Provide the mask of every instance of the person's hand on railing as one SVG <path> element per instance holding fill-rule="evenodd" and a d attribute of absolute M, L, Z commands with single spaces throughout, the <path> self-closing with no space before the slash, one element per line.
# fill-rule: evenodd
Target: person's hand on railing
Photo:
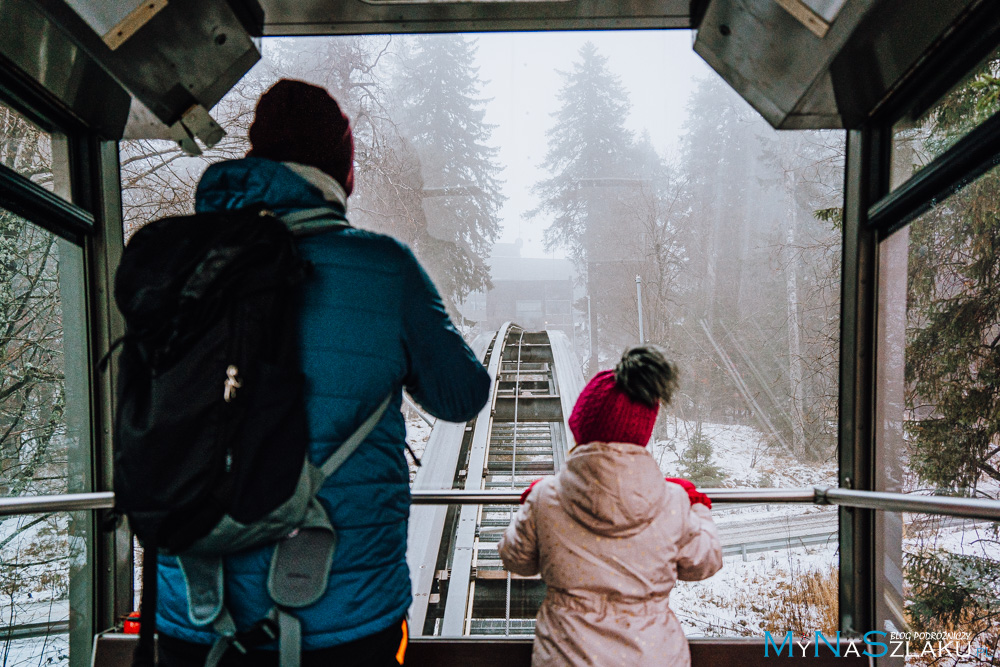
<path fill-rule="evenodd" d="M 542 478 L 540 478 L 533 481 L 522 493 L 520 497 L 520 504 L 523 504 L 526 500 L 528 496 L 533 488 Z"/>
<path fill-rule="evenodd" d="M 697 490 L 694 484 L 687 479 L 667 477 L 665 481 L 680 485 L 687 492 L 691 505 L 700 503 L 711 509 L 712 506 L 710 498 L 705 494 Z"/>

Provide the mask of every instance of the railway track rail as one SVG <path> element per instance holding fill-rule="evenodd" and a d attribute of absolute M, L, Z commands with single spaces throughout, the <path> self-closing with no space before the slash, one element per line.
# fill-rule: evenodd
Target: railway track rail
<path fill-rule="evenodd" d="M 490 403 L 472 420 L 463 425 L 443 424 L 435 427 L 426 449 L 425 462 L 414 483 L 414 489 L 521 490 L 537 478 L 554 474 L 562 466 L 573 440 L 566 423 L 572 406 L 583 385 L 581 371 L 565 335 L 560 332 L 529 332 L 514 324 L 506 324 L 489 341 L 479 340 L 478 352 L 493 379 Z M 534 616 L 544 595 L 544 585 L 537 577 L 523 578 L 505 571 L 497 553 L 497 541 L 517 508 L 505 503 L 452 507 L 413 507 L 408 558 L 414 581 L 414 604 L 409 615 L 414 632 L 429 635 L 531 634 L 534 629 Z"/>

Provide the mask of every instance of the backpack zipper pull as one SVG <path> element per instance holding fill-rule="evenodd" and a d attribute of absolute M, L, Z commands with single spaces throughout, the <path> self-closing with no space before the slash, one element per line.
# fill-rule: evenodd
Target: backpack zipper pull
<path fill-rule="evenodd" d="M 238 378 L 238 368 L 234 365 L 229 365 L 226 372 L 227 376 L 224 385 L 224 401 L 230 403 L 235 396 L 237 389 L 242 387 L 242 383 Z"/>

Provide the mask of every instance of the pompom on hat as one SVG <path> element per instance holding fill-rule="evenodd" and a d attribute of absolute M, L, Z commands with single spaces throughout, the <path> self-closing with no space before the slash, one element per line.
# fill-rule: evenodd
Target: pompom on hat
<path fill-rule="evenodd" d="M 265 158 L 280 162 L 293 162 L 318 168 L 338 181 L 348 196 L 352 193 L 354 182 L 354 147 L 353 136 L 349 121 L 334 98 L 323 88 L 297 80 L 281 79 L 263 94 L 257 104 L 254 120 L 249 130 L 250 150 L 246 157 Z"/>

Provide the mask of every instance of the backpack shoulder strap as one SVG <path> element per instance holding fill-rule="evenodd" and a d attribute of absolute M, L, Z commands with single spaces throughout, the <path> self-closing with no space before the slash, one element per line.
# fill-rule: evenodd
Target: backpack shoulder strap
<path fill-rule="evenodd" d="M 384 415 L 395 392 L 391 391 L 382 401 L 376 409 L 334 453 L 319 466 L 323 479 L 329 478 L 354 452 L 371 433 Z"/>
<path fill-rule="evenodd" d="M 333 454 L 318 467 L 312 499 L 302 526 L 277 544 L 272 556 L 267 580 L 268 592 L 276 604 L 269 614 L 279 624 L 279 667 L 300 667 L 301 639 L 300 621 L 287 609 L 304 607 L 314 603 L 326 591 L 330 568 L 337 543 L 336 530 L 332 525 L 324 507 L 314 497 L 324 482 L 351 456 L 374 429 L 385 413 L 396 391 L 390 391 L 375 410 Z"/>

